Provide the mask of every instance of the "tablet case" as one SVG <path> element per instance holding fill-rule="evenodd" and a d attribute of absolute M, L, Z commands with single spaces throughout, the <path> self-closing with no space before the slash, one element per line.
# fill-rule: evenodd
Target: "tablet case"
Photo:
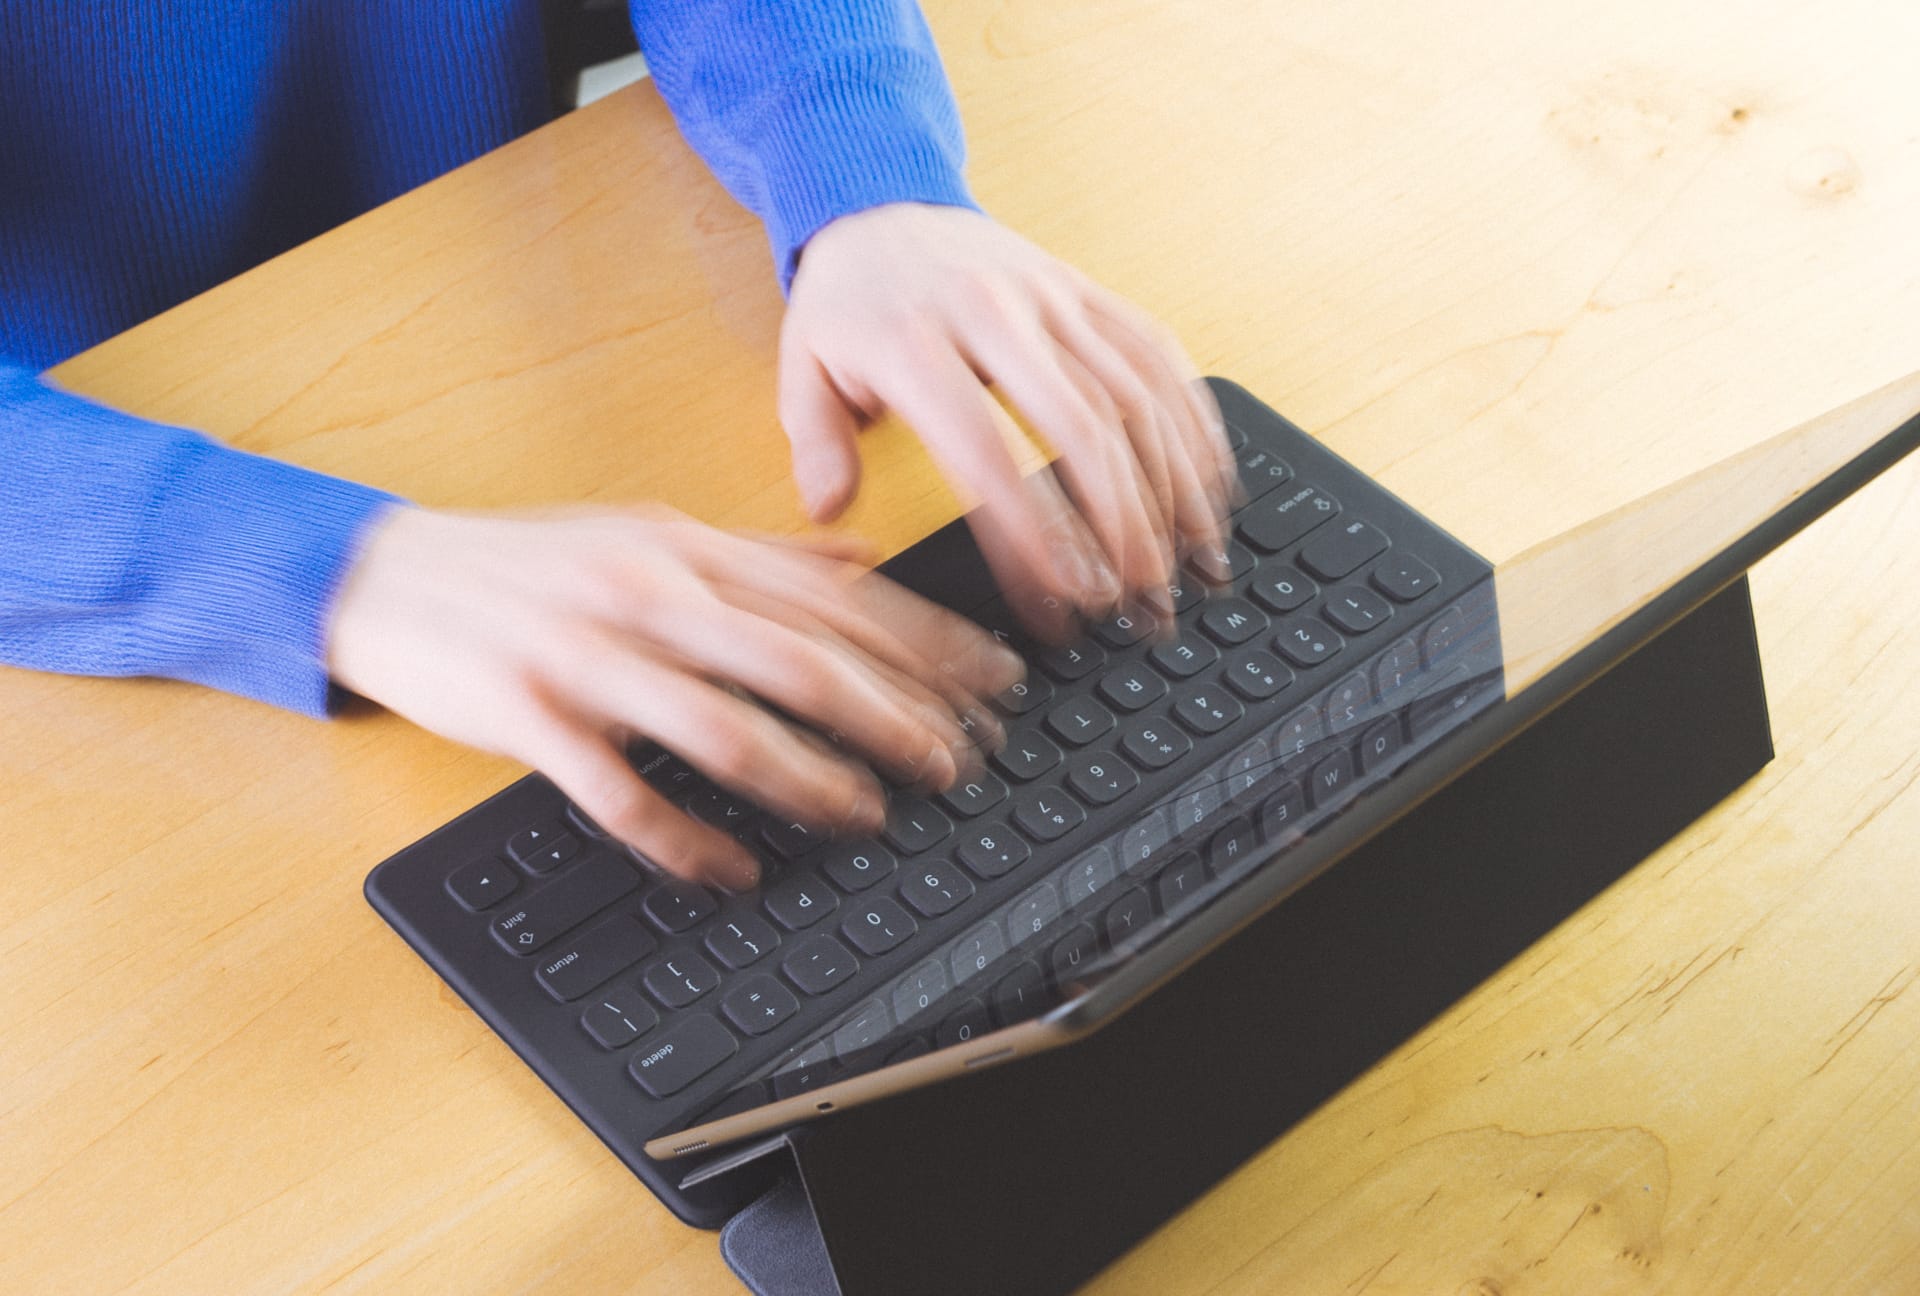
<path fill-rule="evenodd" d="M 1335 1093 L 1762 768 L 1773 753 L 1746 577 L 1742 577 L 1603 674 L 1506 745 L 1110 1025 L 1074 1045 L 834 1116 L 689 1169 L 708 1191 L 752 1202 L 723 1228 L 722 1253 L 748 1287 L 763 1296 L 858 1296 L 1061 1293 L 1082 1283 Z"/>

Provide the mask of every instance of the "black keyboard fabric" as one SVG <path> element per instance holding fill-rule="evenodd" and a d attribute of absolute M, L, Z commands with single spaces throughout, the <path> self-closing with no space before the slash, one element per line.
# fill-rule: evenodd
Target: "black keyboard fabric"
<path fill-rule="evenodd" d="M 678 804 L 753 846 L 766 868 L 761 889 L 739 897 L 663 878 L 616 846 L 542 778 L 532 775 L 378 867 L 367 884 L 373 904 L 670 1205 L 674 1177 L 639 1151 L 647 1139 L 712 1115 L 818 1087 L 863 1064 L 961 1042 L 1040 1010 L 1103 959 L 1204 902 L 1458 721 L 1498 696 L 1498 647 L 1489 570 L 1483 560 L 1238 388 L 1216 381 L 1249 498 L 1236 514 L 1232 588 L 1174 587 L 1175 634 L 1136 613 L 1113 618 L 1064 648 L 1024 640 L 958 523 L 903 554 L 887 570 L 916 589 L 971 614 L 1029 657 L 1029 679 L 996 703 L 1009 740 L 967 783 L 932 797 L 897 795 L 878 839 L 838 842 L 767 815 L 662 751 L 636 752 L 636 768 Z"/>

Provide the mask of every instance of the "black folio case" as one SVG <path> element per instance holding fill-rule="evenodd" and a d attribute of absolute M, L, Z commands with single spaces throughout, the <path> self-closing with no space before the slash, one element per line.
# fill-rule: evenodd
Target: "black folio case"
<path fill-rule="evenodd" d="M 764 1296 L 1063 1292 L 1086 1280 L 1327 1099 L 1761 769 L 1773 754 L 1747 581 L 1744 575 L 1112 1023 L 1070 1046 L 832 1116 L 712 1163 L 695 1193 L 752 1203 L 725 1228 L 722 1249 L 740 1277 Z"/>

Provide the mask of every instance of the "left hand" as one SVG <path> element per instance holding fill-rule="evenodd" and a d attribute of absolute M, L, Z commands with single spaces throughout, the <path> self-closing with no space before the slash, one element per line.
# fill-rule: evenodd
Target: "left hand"
<path fill-rule="evenodd" d="M 1189 553 L 1224 578 L 1225 515 L 1238 482 L 1215 404 L 1172 334 L 1145 313 L 989 218 L 965 209 L 893 203 L 840 218 L 813 235 L 799 264 L 781 337 L 779 410 L 792 445 L 795 475 L 809 512 L 819 522 L 838 516 L 857 492 L 860 472 L 855 434 L 890 409 L 912 425 L 970 511 L 975 534 L 1011 605 L 1039 633 L 1056 640 L 1069 630 L 1067 608 L 1098 616 L 1130 598 L 1164 610 L 1178 559 Z M 1058 453 L 1056 471 L 1022 479 L 1006 441 L 1008 420 L 986 387 L 996 386 Z"/>

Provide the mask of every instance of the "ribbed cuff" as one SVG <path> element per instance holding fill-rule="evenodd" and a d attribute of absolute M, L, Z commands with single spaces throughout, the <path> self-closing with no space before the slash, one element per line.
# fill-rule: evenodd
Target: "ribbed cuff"
<path fill-rule="evenodd" d="M 375 489 L 197 439 L 182 445 L 146 528 L 142 582 L 151 592 L 148 613 L 133 624 L 126 648 L 146 671 L 199 682 L 320 718 L 328 714 L 335 700 L 325 666 L 327 629 L 338 590 L 372 527 L 400 501 Z"/>
<path fill-rule="evenodd" d="M 789 290 L 804 245 L 821 227 L 842 216 L 892 202 L 918 202 L 979 210 L 963 179 L 964 148 L 956 119 L 930 109 L 930 100 L 951 109 L 944 77 L 937 63 L 906 50 L 851 50 L 819 64 L 785 88 L 779 109 L 764 118 L 753 149 L 763 173 L 763 214 L 783 293 Z"/>

